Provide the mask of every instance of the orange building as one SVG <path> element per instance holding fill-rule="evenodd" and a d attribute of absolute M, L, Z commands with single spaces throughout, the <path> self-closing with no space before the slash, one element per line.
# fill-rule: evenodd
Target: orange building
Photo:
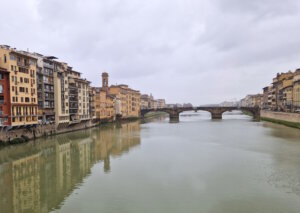
<path fill-rule="evenodd" d="M 0 45 L 0 61 L 1 73 L 5 76 L 2 83 L 4 89 L 9 89 L 9 91 L 4 91 L 2 109 L 5 109 L 7 114 L 8 112 L 11 119 L 7 118 L 4 118 L 4 123 L 13 126 L 28 126 L 33 125 L 38 123 L 37 110 L 37 94 L 36 73 L 36 69 L 37 59 L 33 57 L 27 52 L 23 51 L 19 51 L 15 49 L 5 45 Z M 8 97 L 9 95 L 9 100 L 6 98 L 7 102 L 5 102 L 4 97 Z M 10 107 L 10 110 L 7 110 L 7 107 Z M 9 80 L 7 82 L 7 76 Z M 7 105 L 4 107 L 6 103 Z"/>

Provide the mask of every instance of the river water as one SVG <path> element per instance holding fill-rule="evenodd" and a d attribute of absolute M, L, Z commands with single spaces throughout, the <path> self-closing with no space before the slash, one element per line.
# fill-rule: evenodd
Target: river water
<path fill-rule="evenodd" d="M 204 112 L 195 113 L 187 112 L 182 115 L 179 123 L 169 123 L 168 118 L 161 117 L 141 123 L 135 122 L 106 126 L 52 137 L 25 144 L 0 149 L 0 213 L 43 212 L 65 212 L 69 213 L 84 212 L 123 213 L 182 213 L 205 212 L 214 213 L 300 213 L 300 130 L 263 122 L 253 122 L 250 117 L 235 111 L 223 115 L 223 121 L 212 121 L 209 114 Z"/>

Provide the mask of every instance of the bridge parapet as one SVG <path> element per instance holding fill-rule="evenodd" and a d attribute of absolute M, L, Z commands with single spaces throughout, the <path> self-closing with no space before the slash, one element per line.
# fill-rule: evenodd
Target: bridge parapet
<path fill-rule="evenodd" d="M 172 119 L 179 119 L 179 115 L 181 112 L 188 111 L 199 111 L 197 110 L 207 111 L 211 113 L 212 117 L 212 119 L 222 119 L 222 114 L 227 111 L 240 110 L 250 112 L 255 120 L 259 120 L 260 118 L 260 108 L 258 107 L 232 107 L 208 106 L 202 106 L 198 107 L 191 107 L 183 108 L 185 107 L 171 108 L 149 109 L 141 109 L 141 117 L 143 117 L 149 112 L 165 112 L 169 114 L 171 120 Z"/>

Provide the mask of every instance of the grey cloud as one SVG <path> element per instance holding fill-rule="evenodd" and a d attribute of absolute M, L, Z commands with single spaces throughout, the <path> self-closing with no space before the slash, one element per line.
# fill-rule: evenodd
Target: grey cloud
<path fill-rule="evenodd" d="M 137 0 L 37 0 L 19 1 L 1 1 L 2 9 L 2 15 L 0 41 L 18 48 L 39 52 L 43 54 L 54 55 L 67 62 L 96 85 L 100 84 L 101 72 L 105 70 L 111 74 L 110 83 L 125 83 L 143 92 L 152 93 L 157 97 L 164 97 L 170 102 L 191 102 L 195 104 L 214 103 L 229 99 L 240 98 L 249 93 L 260 92 L 262 87 L 269 84 L 274 74 L 298 67 L 299 59 L 300 14 L 298 1 L 288 0 L 284 2 L 275 0 L 255 0 L 251 1 L 229 0 L 147 0 L 143 1 Z M 9 11 L 15 11 L 15 15 Z"/>

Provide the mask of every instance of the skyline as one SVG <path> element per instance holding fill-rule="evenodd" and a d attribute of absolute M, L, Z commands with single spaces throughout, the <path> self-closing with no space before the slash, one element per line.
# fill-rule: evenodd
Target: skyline
<path fill-rule="evenodd" d="M 207 104 L 240 99 L 249 94 L 262 93 L 262 88 L 271 83 L 271 79 L 279 72 L 294 71 L 299 65 L 298 61 L 300 54 L 296 51 L 300 45 L 298 40 L 299 30 L 299 3 L 290 0 L 283 5 L 278 1 L 262 1 L 240 2 L 235 0 L 193 1 L 146 1 L 140 2 L 136 0 L 126 1 L 89 1 L 85 4 L 83 0 L 72 1 L 41 1 L 32 0 L 28 1 L 1 1 L 3 18 L 0 26 L 3 31 L 0 36 L 1 44 L 6 44 L 21 50 L 27 50 L 45 55 L 53 55 L 66 62 L 76 70 L 82 73 L 84 78 L 91 81 L 93 86 L 101 86 L 101 74 L 104 70 L 110 74 L 110 84 L 123 83 L 139 90 L 143 93 L 152 93 L 155 98 L 165 98 L 168 103 L 177 103 L 190 102 L 195 105 Z"/>

